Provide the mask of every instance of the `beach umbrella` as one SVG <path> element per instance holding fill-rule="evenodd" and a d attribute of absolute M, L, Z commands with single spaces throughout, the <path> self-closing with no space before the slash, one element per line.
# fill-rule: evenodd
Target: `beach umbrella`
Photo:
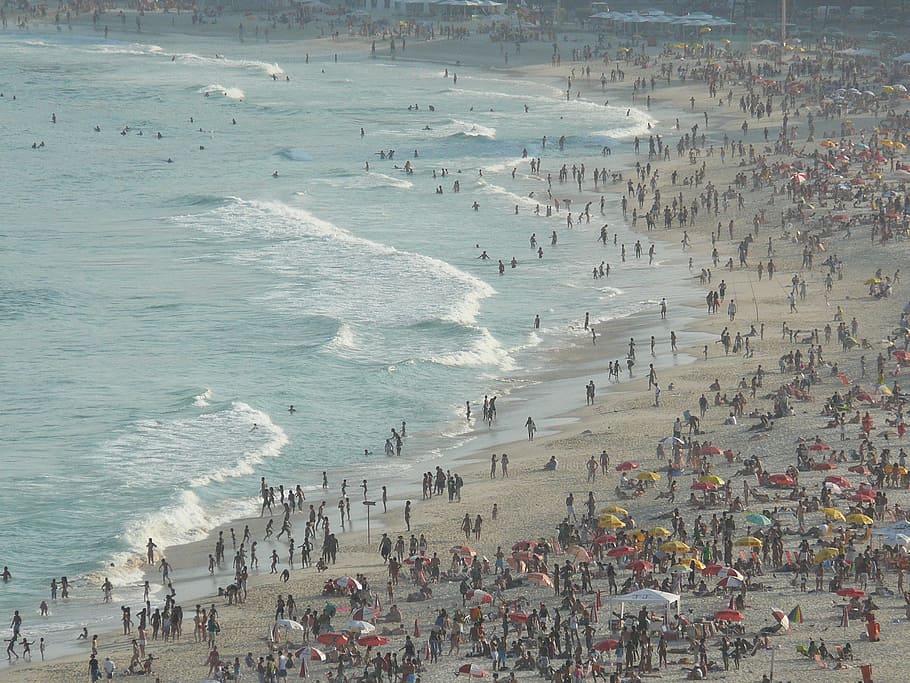
<path fill-rule="evenodd" d="M 836 147 L 837 143 L 832 140 L 828 139 L 824 140 L 820 143 L 821 146 L 827 148 L 831 148 Z"/>
<path fill-rule="evenodd" d="M 424 555 L 419 553 L 405 559 L 404 562 L 406 564 L 411 565 L 415 564 L 418 560 L 427 561 L 431 559 Z"/>
<path fill-rule="evenodd" d="M 509 614 L 509 620 L 514 623 L 526 623 L 529 617 L 529 614 L 525 612 L 516 611 Z"/>
<path fill-rule="evenodd" d="M 467 599 L 473 603 L 484 604 L 492 604 L 493 600 L 493 595 L 485 591 L 479 589 L 470 591 L 466 595 Z"/>
<path fill-rule="evenodd" d="M 661 478 L 659 474 L 655 472 L 651 471 L 644 471 L 637 474 L 636 479 L 640 481 L 657 481 Z"/>
<path fill-rule="evenodd" d="M 829 490 L 834 494 L 838 494 L 842 493 L 841 487 L 836 484 L 832 482 L 825 482 L 824 487 Z"/>
<path fill-rule="evenodd" d="M 513 553 L 513 554 L 511 559 L 515 561 L 527 561 L 533 558 L 540 558 L 540 555 L 531 551 L 521 551 Z"/>
<path fill-rule="evenodd" d="M 374 625 L 368 622 L 360 620 L 349 620 L 345 626 L 345 630 L 348 631 L 365 635 L 370 634 L 375 632 L 376 628 Z"/>
<path fill-rule="evenodd" d="M 365 647 L 381 647 L 386 645 L 390 642 L 388 638 L 384 636 L 373 634 L 364 636 L 357 639 L 358 644 Z"/>
<path fill-rule="evenodd" d="M 715 491 L 719 488 L 717 485 L 709 482 L 695 482 L 691 487 L 692 490 L 709 491 Z"/>
<path fill-rule="evenodd" d="M 663 527 L 654 527 L 648 531 L 648 534 L 653 537 L 669 537 L 672 535 L 670 531 Z"/>
<path fill-rule="evenodd" d="M 480 666 L 476 664 L 464 664 L 457 670 L 456 675 L 468 676 L 474 678 L 485 678 L 490 676 L 489 672 L 488 672 Z"/>
<path fill-rule="evenodd" d="M 619 644 L 619 640 L 613 639 L 605 639 L 594 644 L 593 649 L 598 651 L 603 652 L 611 650 L 616 649 Z"/>
<path fill-rule="evenodd" d="M 802 184 L 808 180 L 807 174 L 803 172 L 798 172 L 791 175 L 789 178 L 797 184 Z"/>
<path fill-rule="evenodd" d="M 809 446 L 808 450 L 813 451 L 830 451 L 831 447 L 826 444 L 820 442 L 816 442 Z"/>
<path fill-rule="evenodd" d="M 701 571 L 704 575 L 709 576 L 716 576 L 719 572 L 724 566 L 720 564 L 716 563 L 712 563 L 704 567 Z"/>
<path fill-rule="evenodd" d="M 462 557 L 470 557 L 472 558 L 477 555 L 476 551 L 466 544 L 458 545 L 454 546 L 449 550 L 454 554 L 456 554 Z"/>
<path fill-rule="evenodd" d="M 625 516 L 629 514 L 626 509 L 616 505 L 611 505 L 603 508 L 600 512 L 603 514 L 621 515 Z"/>
<path fill-rule="evenodd" d="M 675 574 L 686 574 L 690 572 L 690 567 L 685 564 L 681 563 L 677 563 L 670 567 L 669 572 Z"/>
<path fill-rule="evenodd" d="M 859 513 L 854 513 L 846 517 L 846 521 L 851 524 L 862 525 L 874 525 L 874 520 L 866 515 Z"/>
<path fill-rule="evenodd" d="M 699 482 L 711 483 L 717 486 L 723 486 L 725 482 L 723 479 L 718 476 L 713 474 L 702 476 L 699 480 Z"/>
<path fill-rule="evenodd" d="M 639 468 L 639 463 L 632 461 L 624 461 L 616 466 L 616 471 L 622 472 L 626 472 L 634 470 Z"/>
<path fill-rule="evenodd" d="M 659 443 L 666 444 L 672 444 L 683 445 L 686 443 L 682 439 L 673 436 L 669 436 L 663 438 L 659 440 Z"/>
<path fill-rule="evenodd" d="M 715 612 L 714 618 L 719 621 L 741 622 L 744 618 L 743 614 L 736 610 L 726 609 Z"/>
<path fill-rule="evenodd" d="M 699 449 L 698 453 L 701 455 L 723 455 L 723 450 L 717 446 L 713 445 L 710 445 Z"/>
<path fill-rule="evenodd" d="M 677 564 L 685 566 L 688 568 L 694 567 L 699 570 L 703 570 L 707 567 L 705 564 L 696 558 L 692 557 L 690 558 L 680 558 Z"/>
<path fill-rule="evenodd" d="M 742 586 L 742 580 L 734 576 L 729 576 L 724 578 L 719 581 L 716 587 L 719 588 L 737 588 Z"/>
<path fill-rule="evenodd" d="M 813 464 L 812 469 L 815 471 L 829 471 L 837 468 L 836 464 L 829 462 L 818 462 Z"/>
<path fill-rule="evenodd" d="M 779 622 L 784 630 L 790 630 L 790 622 L 788 617 L 786 613 L 781 610 L 776 608 L 772 608 L 771 613 L 774 618 Z"/>
<path fill-rule="evenodd" d="M 796 482 L 793 478 L 788 475 L 784 474 L 773 474 L 769 476 L 769 481 L 774 484 L 781 486 L 795 486 Z"/>
<path fill-rule="evenodd" d="M 590 563 L 593 559 L 589 551 L 583 547 L 577 546 L 570 546 L 566 551 L 566 555 L 572 557 L 576 562 L 583 563 Z"/>
<path fill-rule="evenodd" d="M 321 633 L 317 638 L 317 641 L 322 644 L 337 647 L 346 645 L 349 641 L 348 636 L 342 633 L 334 632 Z"/>
<path fill-rule="evenodd" d="M 852 587 L 843 587 L 837 591 L 837 595 L 842 597 L 853 598 L 857 598 L 857 599 L 865 597 L 865 592 L 859 589 Z"/>
<path fill-rule="evenodd" d="M 361 590 L 362 586 L 360 582 L 354 578 L 350 577 L 340 577 L 335 580 L 335 585 L 343 589 L 348 590 Z"/>
<path fill-rule="evenodd" d="M 623 528 L 627 525 L 614 515 L 604 515 L 599 518 L 598 523 L 599 528 L 610 528 L 614 529 L 619 528 Z"/>
<path fill-rule="evenodd" d="M 646 560 L 640 559 L 626 565 L 626 569 L 630 570 L 634 572 L 639 573 L 652 570 L 653 568 L 653 564 Z"/>
<path fill-rule="evenodd" d="M 773 524 L 772 520 L 765 516 L 759 513 L 751 513 L 746 516 L 747 523 L 753 526 L 769 526 Z"/>
<path fill-rule="evenodd" d="M 660 545 L 660 550 L 669 553 L 687 553 L 691 551 L 691 548 L 684 542 L 676 540 L 672 540 Z"/>
<path fill-rule="evenodd" d="M 380 614 L 380 610 L 372 607 L 362 607 L 353 611 L 351 615 L 351 619 L 373 622 Z"/>
<path fill-rule="evenodd" d="M 301 631 L 306 630 L 304 626 L 298 622 L 293 620 L 287 619 L 277 619 L 275 624 L 281 627 L 286 628 L 290 630 L 297 630 Z"/>
<path fill-rule="evenodd" d="M 846 521 L 845 517 L 842 512 L 835 508 L 831 507 L 824 507 L 819 510 L 824 513 L 827 518 L 832 519 L 838 521 Z"/>
<path fill-rule="evenodd" d="M 841 552 L 837 549 L 828 547 L 821 550 L 815 555 L 815 559 L 816 563 L 821 563 L 839 556 Z"/>
<path fill-rule="evenodd" d="M 514 544 L 511 549 L 513 551 L 522 551 L 531 549 L 535 548 L 539 545 L 538 541 L 532 540 L 522 540 Z"/>
<path fill-rule="evenodd" d="M 716 575 L 719 578 L 733 578 L 741 581 L 745 578 L 742 573 L 733 567 L 726 566 L 719 569 Z"/>
<path fill-rule="evenodd" d="M 875 496 L 868 492 L 858 492 L 849 498 L 852 502 L 870 503 L 875 503 Z"/>
<path fill-rule="evenodd" d="M 553 581 L 551 577 L 544 573 L 535 572 L 527 574 L 526 578 L 535 585 L 553 587 Z"/>
<path fill-rule="evenodd" d="M 626 546 L 620 546 L 610 549 L 606 554 L 610 557 L 621 557 L 637 553 L 638 549 L 634 547 Z"/>
<path fill-rule="evenodd" d="M 306 646 L 297 650 L 294 655 L 300 659 L 324 662 L 327 658 L 326 653 L 322 650 L 318 648 L 310 646 Z"/>
<path fill-rule="evenodd" d="M 751 536 L 747 536 L 736 540 L 734 544 L 738 547 L 745 547 L 760 548 L 763 546 L 763 542 L 759 539 Z"/>
<path fill-rule="evenodd" d="M 616 542 L 617 538 L 616 534 L 601 534 L 594 538 L 593 543 L 600 545 L 608 543 Z"/>
<path fill-rule="evenodd" d="M 825 483 L 832 483 L 842 488 L 852 488 L 852 484 L 844 476 L 840 475 L 830 475 L 825 478 Z"/>

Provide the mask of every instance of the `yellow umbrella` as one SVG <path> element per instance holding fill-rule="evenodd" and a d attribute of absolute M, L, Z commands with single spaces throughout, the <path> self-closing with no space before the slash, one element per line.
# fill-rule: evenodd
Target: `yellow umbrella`
<path fill-rule="evenodd" d="M 818 552 L 815 556 L 815 560 L 817 563 L 821 563 L 827 560 L 835 558 L 839 556 L 840 552 L 837 548 L 825 548 Z"/>
<path fill-rule="evenodd" d="M 839 521 L 846 521 L 846 520 L 842 512 L 835 508 L 829 507 L 819 508 L 829 519 L 833 519 Z"/>
<path fill-rule="evenodd" d="M 678 563 L 670 567 L 669 571 L 670 573 L 679 574 L 687 573 L 690 571 L 690 567 L 683 563 Z"/>
<path fill-rule="evenodd" d="M 836 142 L 833 141 L 833 140 L 828 139 L 824 140 L 820 143 L 822 147 L 828 148 L 832 148 L 836 146 Z"/>
<path fill-rule="evenodd" d="M 611 505 L 603 508 L 601 511 L 602 514 L 623 515 L 628 515 L 628 511 L 625 509 L 616 505 Z"/>
<path fill-rule="evenodd" d="M 603 515 L 598 521 L 598 526 L 601 528 L 609 528 L 613 529 L 618 528 L 624 528 L 626 524 L 613 515 Z"/>
<path fill-rule="evenodd" d="M 735 545 L 739 547 L 747 547 L 760 548 L 764 545 L 761 540 L 754 537 L 748 536 L 736 540 Z"/>
<path fill-rule="evenodd" d="M 637 529 L 633 531 L 626 534 L 627 538 L 630 538 L 636 540 L 643 540 L 646 534 L 642 529 Z"/>
<path fill-rule="evenodd" d="M 662 544 L 659 549 L 664 552 L 677 553 L 687 553 L 691 551 L 691 548 L 686 544 L 677 540 L 673 540 Z"/>
<path fill-rule="evenodd" d="M 906 150 L 907 148 L 906 144 L 902 142 L 894 142 L 894 147 L 899 149 L 902 150 Z"/>
<path fill-rule="evenodd" d="M 655 527 L 649 530 L 648 534 L 653 537 L 667 537 L 671 536 L 671 532 L 667 529 L 662 527 Z"/>
<path fill-rule="evenodd" d="M 709 474 L 702 477 L 698 480 L 701 482 L 714 484 L 718 486 L 723 486 L 725 482 L 723 479 L 718 476 L 713 474 Z"/>
<path fill-rule="evenodd" d="M 856 513 L 847 516 L 846 520 L 848 523 L 861 525 L 874 525 L 874 520 L 866 515 L 860 513 Z"/>
<path fill-rule="evenodd" d="M 637 474 L 636 477 L 639 481 L 657 481 L 661 478 L 659 474 L 655 472 L 651 471 L 645 471 Z"/>
<path fill-rule="evenodd" d="M 881 144 L 886 147 L 893 147 L 895 143 L 892 141 L 888 139 L 883 139 L 882 141 L 881 139 Z"/>

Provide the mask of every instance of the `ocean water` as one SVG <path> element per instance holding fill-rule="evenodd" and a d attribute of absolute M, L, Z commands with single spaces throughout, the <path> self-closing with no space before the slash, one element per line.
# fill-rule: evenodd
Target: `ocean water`
<path fill-rule="evenodd" d="M 595 320 L 624 317 L 688 295 L 682 255 L 659 254 L 658 269 L 631 258 L 632 237 L 621 225 L 616 198 L 609 198 L 605 219 L 629 246 L 630 262 L 620 267 L 618 250 L 598 246 L 599 216 L 569 232 L 562 212 L 551 219 L 531 215 L 547 184 L 530 175 L 523 147 L 556 176 L 561 163 L 603 166 L 602 145 L 617 149 L 608 166 L 628 171 L 631 136 L 645 133 L 648 115 L 581 101 L 565 102 L 557 74 L 549 85 L 504 72 L 459 69 L 457 86 L 435 65 L 342 60 L 287 44 L 247 44 L 170 35 L 154 46 L 76 34 L 0 34 L 0 145 L 4 151 L 4 214 L 0 230 L 0 383 L 5 399 L 0 415 L 0 564 L 8 565 L 16 578 L 0 588 L 0 615 L 24 609 L 27 633 L 42 634 L 84 623 L 100 601 L 100 579 L 109 575 L 123 601 L 134 599 L 142 574 L 137 558 L 149 536 L 162 546 L 198 540 L 218 524 L 255 512 L 259 478 L 312 490 L 326 469 L 334 482 L 369 476 L 375 489 L 394 478 L 417 481 L 415 471 L 471 439 L 462 406 L 534 376 L 544 350 L 566 342 L 587 309 Z M 40 625 L 34 615 L 52 576 L 72 579 L 75 598 Z M 383 440 L 404 419 L 409 423 L 404 458 L 384 458 Z M 614 266 L 610 279 L 592 282 L 590 269 L 604 259 Z M 528 246 L 532 231 L 546 251 L 539 261 Z M 522 263 L 499 277 L 495 259 Z M 553 188 L 581 208 L 571 185 Z M 539 140 L 567 137 L 565 152 Z M 379 159 L 380 150 L 396 149 L 395 161 Z M 434 180 L 431 170 L 445 167 L 451 175 Z M 542 330 L 532 331 L 534 313 L 542 315 Z M 560 234 L 557 248 L 548 246 L 552 229 Z M 483 262 L 476 244 L 494 258 Z M 400 169 L 410 158 L 413 176 Z"/>

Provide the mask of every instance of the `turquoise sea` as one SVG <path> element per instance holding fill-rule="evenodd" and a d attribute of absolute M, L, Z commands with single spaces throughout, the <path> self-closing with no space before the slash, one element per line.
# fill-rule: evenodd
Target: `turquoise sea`
<path fill-rule="evenodd" d="M 470 446 L 471 426 L 463 419 L 464 401 L 516 390 L 538 370 L 546 352 L 576 336 L 584 310 L 597 320 L 621 318 L 688 295 L 683 255 L 660 255 L 656 269 L 631 258 L 632 235 L 621 226 L 617 197 L 608 197 L 605 219 L 629 246 L 631 262 L 620 265 L 618 249 L 595 244 L 602 221 L 595 201 L 591 223 L 566 229 L 564 211 L 549 219 L 532 215 L 547 182 L 530 174 L 525 148 L 554 176 L 554 193 L 581 208 L 574 186 L 556 184 L 559 165 L 577 163 L 629 171 L 632 136 L 647 134 L 648 114 L 565 97 L 559 72 L 548 85 L 514 73 L 459 68 L 457 85 L 436 65 L 343 58 L 291 43 L 251 44 L 175 35 L 138 44 L 76 33 L 0 33 L 0 146 L 4 151 L 3 218 L 0 228 L 0 462 L 0 564 L 9 566 L 15 579 L 0 588 L 0 614 L 26 610 L 25 632 L 46 634 L 101 617 L 99 579 L 107 574 L 127 601 L 141 577 L 135 558 L 151 535 L 161 547 L 200 539 L 217 524 L 254 512 L 259 478 L 309 490 L 319 485 L 322 469 L 353 482 L 368 475 L 376 488 L 394 477 L 416 482 L 427 461 Z M 40 624 L 34 615 L 52 577 L 74 581 L 74 599 Z M 410 433 L 401 459 L 383 456 L 384 439 L 404 419 Z M 610 279 L 592 280 L 590 269 L 604 259 L 614 267 Z M 500 277 L 496 263 L 514 257 L 521 263 Z M 532 232 L 545 251 L 542 260 L 529 247 Z M 625 350 L 604 349 L 603 366 Z M 616 150 L 608 161 L 599 155 L 604 144 Z M 383 161 L 377 152 L 391 149 L 395 159 Z M 552 142 L 566 136 L 564 152 Z"/>

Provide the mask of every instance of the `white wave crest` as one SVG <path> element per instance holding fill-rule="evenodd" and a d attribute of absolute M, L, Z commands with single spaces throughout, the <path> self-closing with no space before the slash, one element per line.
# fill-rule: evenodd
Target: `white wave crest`
<path fill-rule="evenodd" d="M 194 397 L 193 405 L 200 408 L 208 407 L 210 404 L 210 400 L 212 397 L 212 391 L 210 388 L 206 388 L 203 392 L 195 396 Z"/>
<path fill-rule="evenodd" d="M 487 328 L 482 327 L 469 348 L 444 354 L 430 358 L 431 362 L 441 365 L 456 367 L 496 367 L 506 372 L 514 370 L 516 366 L 509 350 L 502 345 L 490 332 Z"/>
<path fill-rule="evenodd" d="M 213 84 L 201 88 L 197 91 L 201 94 L 206 95 L 217 95 L 236 100 L 242 100 L 245 98 L 245 94 L 242 89 L 235 87 L 226 87 L 219 84 Z"/>

